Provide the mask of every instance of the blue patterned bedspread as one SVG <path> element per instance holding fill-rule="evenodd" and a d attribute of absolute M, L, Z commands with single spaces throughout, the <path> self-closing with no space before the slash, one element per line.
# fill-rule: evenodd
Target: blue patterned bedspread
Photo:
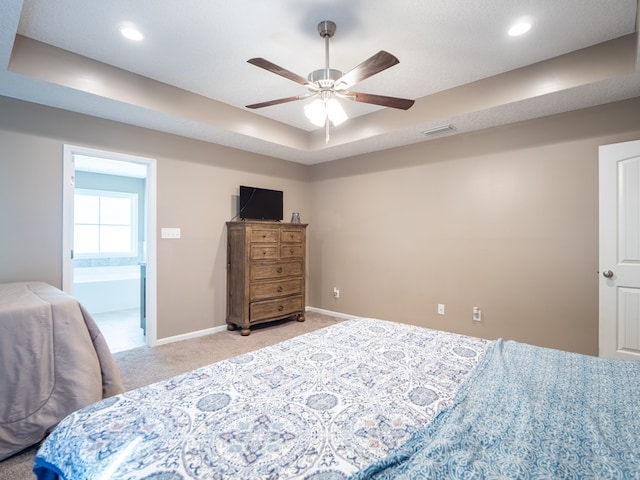
<path fill-rule="evenodd" d="M 443 411 L 427 426 L 415 432 L 410 441 L 383 460 L 354 475 L 353 479 L 625 479 L 640 479 L 640 362 L 607 360 L 510 342 L 497 341 L 491 345 L 477 370 L 459 391 L 452 405 Z"/>
<path fill-rule="evenodd" d="M 247 354 L 216 363 L 170 379 L 107 399 L 77 412 L 64 419 L 43 444 L 37 455 L 34 470 L 39 478 L 92 479 L 280 479 L 340 480 L 382 458 L 408 440 L 412 432 L 429 422 L 439 411 L 451 403 L 458 388 L 477 365 L 489 342 L 481 339 L 446 333 L 408 325 L 369 319 L 358 319 L 338 324 Z"/>

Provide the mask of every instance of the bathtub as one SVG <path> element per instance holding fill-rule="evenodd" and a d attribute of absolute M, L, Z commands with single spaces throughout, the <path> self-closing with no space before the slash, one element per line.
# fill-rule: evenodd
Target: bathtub
<path fill-rule="evenodd" d="M 92 314 L 140 308 L 140 266 L 136 265 L 125 266 L 86 267 L 74 269 L 74 289 L 73 294 L 85 307 Z"/>

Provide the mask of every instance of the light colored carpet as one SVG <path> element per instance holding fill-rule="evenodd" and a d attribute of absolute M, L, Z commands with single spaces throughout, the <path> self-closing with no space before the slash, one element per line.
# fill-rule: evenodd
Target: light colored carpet
<path fill-rule="evenodd" d="M 142 347 L 120 352 L 114 354 L 120 370 L 125 389 L 129 390 L 165 379 L 190 370 L 286 340 L 290 338 L 334 324 L 344 319 L 306 311 L 306 322 L 299 322 L 286 320 L 253 326 L 251 335 L 244 337 L 237 331 L 225 331 L 205 336 L 150 348 Z M 0 463 L 0 480 L 34 480 L 35 476 L 32 472 L 33 461 L 38 447 L 34 446 L 5 460 Z"/>

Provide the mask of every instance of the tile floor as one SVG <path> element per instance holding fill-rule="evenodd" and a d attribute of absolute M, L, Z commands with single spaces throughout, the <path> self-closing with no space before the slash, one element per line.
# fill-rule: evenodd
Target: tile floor
<path fill-rule="evenodd" d="M 140 327 L 139 318 L 140 313 L 138 309 L 131 309 L 104 313 L 92 314 L 104 336 L 110 349 L 113 353 L 146 345 L 146 340 L 143 331 Z"/>

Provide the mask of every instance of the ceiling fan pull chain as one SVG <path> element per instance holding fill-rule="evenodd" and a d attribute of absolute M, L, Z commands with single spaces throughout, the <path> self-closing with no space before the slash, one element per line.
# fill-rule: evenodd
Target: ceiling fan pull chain
<path fill-rule="evenodd" d="M 330 129 L 329 118 L 330 117 L 326 116 L 325 123 L 325 144 L 328 144 L 330 139 Z"/>

